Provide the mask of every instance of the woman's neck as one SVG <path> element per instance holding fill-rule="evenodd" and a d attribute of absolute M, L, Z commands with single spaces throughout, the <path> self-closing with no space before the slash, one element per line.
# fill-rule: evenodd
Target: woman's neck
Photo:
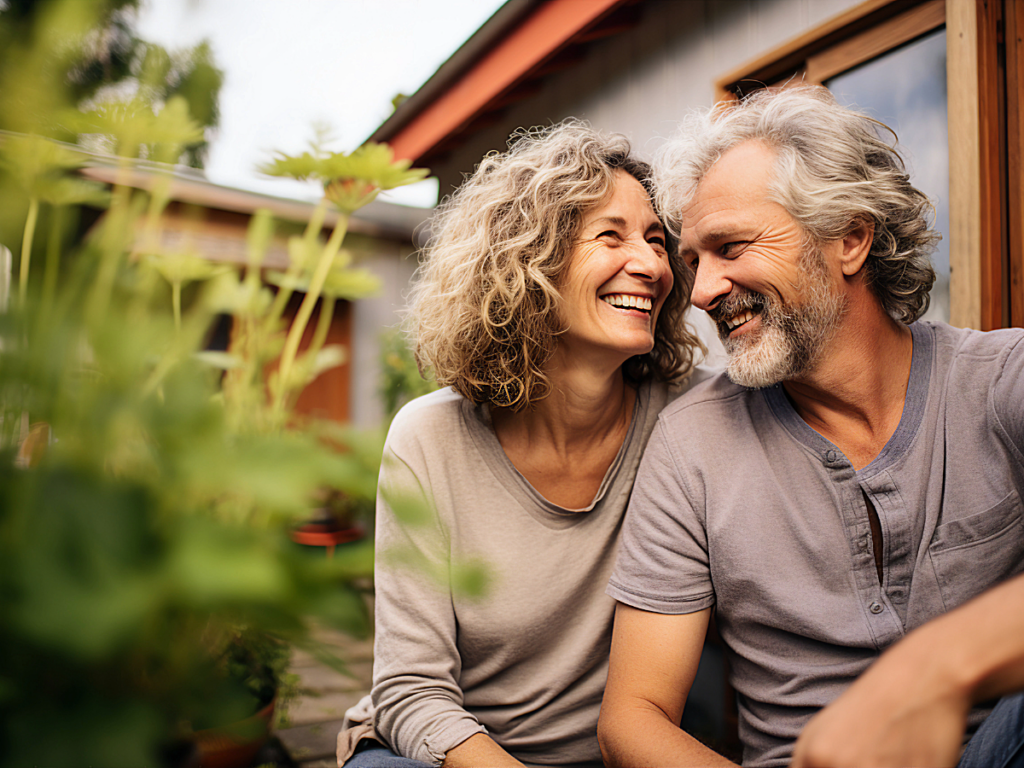
<path fill-rule="evenodd" d="M 635 389 L 626 383 L 621 369 L 602 376 L 590 371 L 556 369 L 549 372 L 550 391 L 547 397 L 518 413 L 503 409 L 495 413 L 495 427 L 501 439 L 501 430 L 525 433 L 532 442 L 543 441 L 563 449 L 572 450 L 573 444 L 587 444 L 608 434 L 622 430 L 623 425 L 628 426 L 636 396 Z"/>
<path fill-rule="evenodd" d="M 550 395 L 528 409 L 517 413 L 504 409 L 495 409 L 492 415 L 495 432 L 504 451 L 517 470 L 549 501 L 571 509 L 585 508 L 594 498 L 606 473 L 620 450 L 628 431 L 637 395 L 636 390 L 625 382 L 621 369 L 603 377 L 576 369 L 571 372 L 555 369 L 549 373 Z"/>

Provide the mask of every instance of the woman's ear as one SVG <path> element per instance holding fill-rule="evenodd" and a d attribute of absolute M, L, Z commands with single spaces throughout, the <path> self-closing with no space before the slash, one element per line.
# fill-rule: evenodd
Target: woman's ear
<path fill-rule="evenodd" d="M 842 252 L 840 257 L 843 274 L 849 278 L 860 272 L 870 251 L 873 241 L 875 225 L 873 221 L 859 220 L 854 228 L 842 239 Z"/>

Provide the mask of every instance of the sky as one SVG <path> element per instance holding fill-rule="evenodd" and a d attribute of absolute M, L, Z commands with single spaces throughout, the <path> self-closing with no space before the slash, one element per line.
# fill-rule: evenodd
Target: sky
<path fill-rule="evenodd" d="M 392 111 L 392 98 L 399 93 L 410 95 L 503 4 L 504 0 L 144 0 L 138 26 L 139 36 L 174 50 L 209 39 L 218 66 L 226 73 L 220 97 L 221 120 L 206 163 L 207 177 L 215 183 L 279 196 L 313 200 L 320 195 L 315 185 L 261 176 L 254 167 L 272 158 L 274 150 L 296 153 L 306 150 L 317 123 L 331 126 L 331 150 L 351 151 L 369 137 Z M 410 205 L 432 206 L 437 196 L 436 182 L 431 180 L 380 197 Z"/>

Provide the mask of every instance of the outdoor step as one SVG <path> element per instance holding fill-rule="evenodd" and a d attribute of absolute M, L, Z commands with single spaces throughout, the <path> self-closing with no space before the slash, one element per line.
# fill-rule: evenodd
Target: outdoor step
<path fill-rule="evenodd" d="M 313 768 L 311 761 L 330 760 L 327 764 L 333 768 L 337 765 L 334 757 L 336 750 L 336 741 L 342 722 L 340 718 L 334 720 L 277 730 L 276 735 L 284 745 L 291 757 L 305 768 Z"/>

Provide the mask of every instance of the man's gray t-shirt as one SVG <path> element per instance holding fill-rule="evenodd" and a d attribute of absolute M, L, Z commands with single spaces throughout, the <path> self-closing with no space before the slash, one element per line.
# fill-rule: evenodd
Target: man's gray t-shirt
<path fill-rule="evenodd" d="M 940 324 L 913 324 L 913 360 L 901 424 L 880 454 L 867 466 L 856 472 L 841 451 L 800 419 L 781 386 L 755 391 L 733 384 L 723 375 L 702 384 L 662 412 L 638 474 L 608 594 L 631 606 L 664 614 L 688 614 L 714 605 L 717 624 L 729 652 L 732 685 L 737 690 L 745 765 L 787 765 L 797 736 L 812 714 L 832 701 L 888 647 L 915 628 L 1024 569 L 1024 331 L 1016 329 L 981 334 Z M 866 497 L 873 504 L 882 530 L 882 581 L 877 576 Z"/>

